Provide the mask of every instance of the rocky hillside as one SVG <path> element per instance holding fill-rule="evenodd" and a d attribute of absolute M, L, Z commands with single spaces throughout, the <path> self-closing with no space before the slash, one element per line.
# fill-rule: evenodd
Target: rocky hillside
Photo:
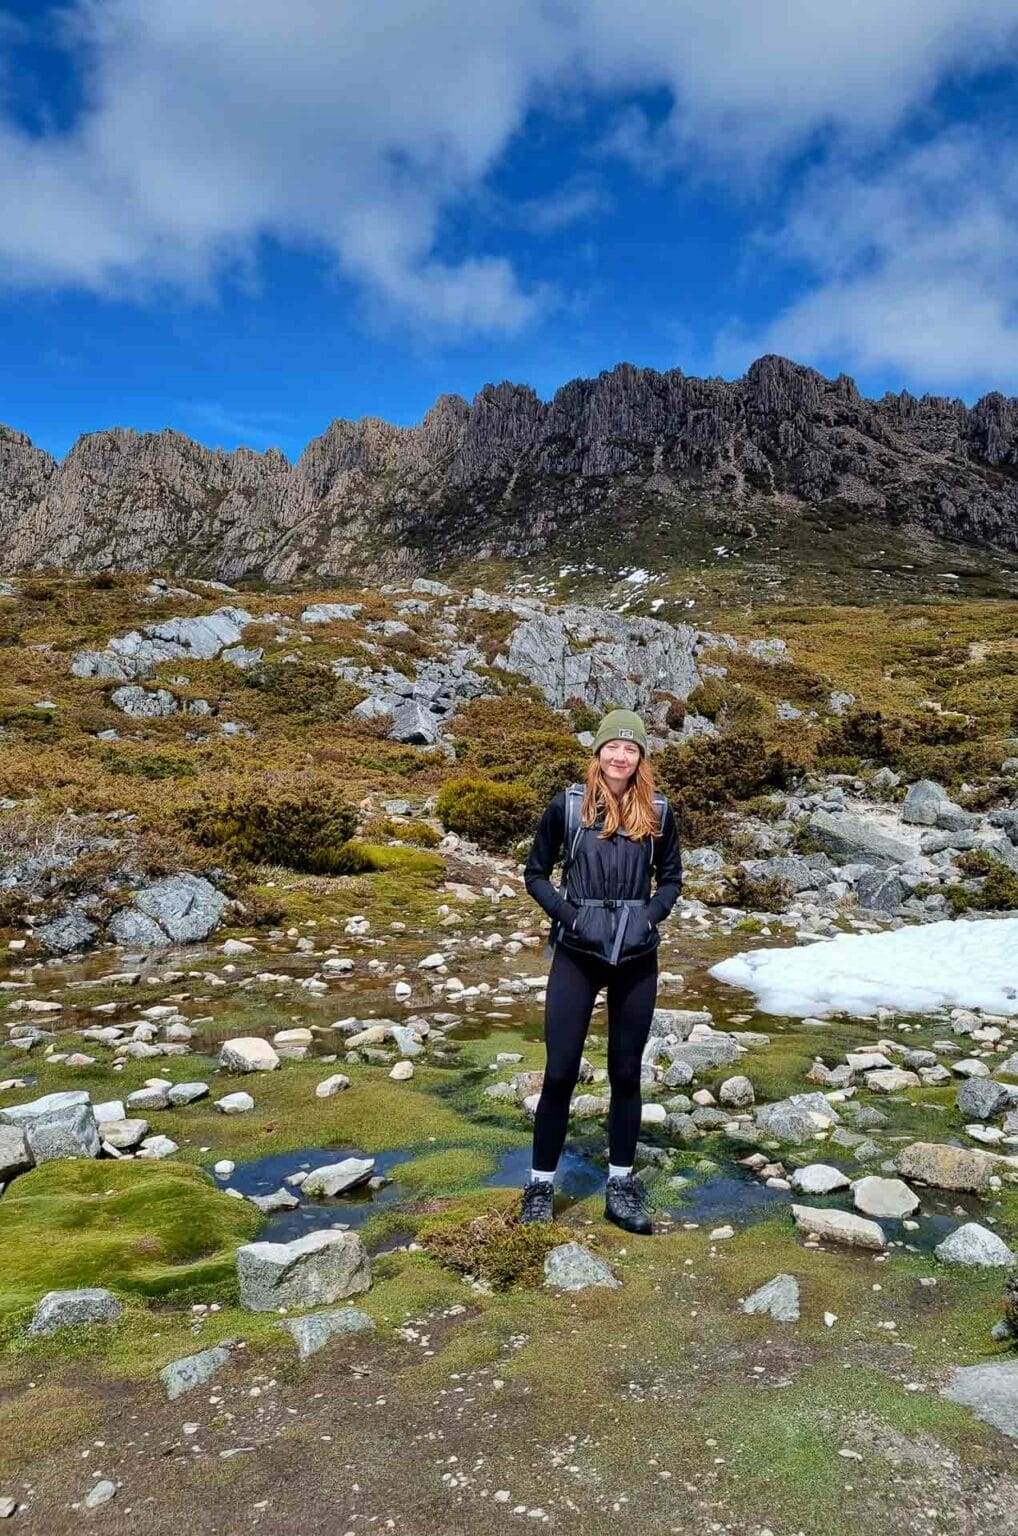
<path fill-rule="evenodd" d="M 991 393 L 970 409 L 958 400 L 904 393 L 867 401 L 844 374 L 833 381 L 782 357 L 758 359 L 741 380 L 699 379 L 622 365 L 591 380 L 574 380 L 544 403 L 527 386 L 486 386 L 472 402 L 443 395 L 415 429 L 372 420 L 336 421 L 291 465 L 280 451 L 210 450 L 173 431 L 145 435 L 119 428 L 82 436 L 60 465 L 19 433 L 0 427 L 0 568 L 165 569 L 232 580 L 251 574 L 277 580 L 358 572 L 405 577 L 465 558 L 523 557 L 608 527 L 621 541 L 646 526 L 673 533 L 695 511 L 751 526 L 756 516 L 818 509 L 830 519 L 872 519 L 884 534 L 895 528 L 1002 551 L 1018 551 L 1018 400 Z"/>

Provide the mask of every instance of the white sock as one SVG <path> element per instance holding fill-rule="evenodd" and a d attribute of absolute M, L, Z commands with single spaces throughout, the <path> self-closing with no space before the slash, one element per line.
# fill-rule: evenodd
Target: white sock
<path fill-rule="evenodd" d="M 541 1181 L 553 1183 L 555 1176 L 555 1170 L 548 1172 L 531 1168 L 530 1174 L 530 1181 Z"/>
<path fill-rule="evenodd" d="M 622 1178 L 631 1174 L 633 1170 L 633 1165 L 626 1167 L 609 1163 L 609 1167 L 608 1174 L 609 1178 Z"/>

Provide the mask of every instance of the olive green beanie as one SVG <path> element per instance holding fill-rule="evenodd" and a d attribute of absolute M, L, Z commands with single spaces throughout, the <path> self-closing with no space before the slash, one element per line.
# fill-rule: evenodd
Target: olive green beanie
<path fill-rule="evenodd" d="M 592 746 L 592 752 L 596 755 L 604 744 L 615 739 L 635 741 L 645 758 L 648 752 L 648 745 L 646 729 L 639 715 L 632 711 L 619 709 L 610 712 L 600 721 Z"/>

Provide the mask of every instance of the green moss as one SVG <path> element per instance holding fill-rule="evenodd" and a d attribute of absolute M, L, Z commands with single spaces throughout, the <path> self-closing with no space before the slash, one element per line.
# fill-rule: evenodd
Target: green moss
<path fill-rule="evenodd" d="M 412 1196 L 446 1195 L 475 1185 L 494 1171 L 495 1157 L 489 1148 L 456 1146 L 428 1153 L 400 1165 L 395 1174 L 398 1184 Z"/>
<path fill-rule="evenodd" d="M 44 1381 L 30 1387 L 21 1379 L 0 1404 L 0 1441 L 4 1482 L 17 1477 L 39 1456 L 67 1451 L 79 1447 L 85 1437 L 98 1431 L 103 1422 L 104 1406 L 99 1396 L 76 1384 L 58 1381 Z"/>
<path fill-rule="evenodd" d="M 348 846 L 365 854 L 368 869 L 381 872 L 414 873 L 438 876 L 444 873 L 444 862 L 441 856 L 421 847 L 360 843 L 354 840 Z"/>
<path fill-rule="evenodd" d="M 123 1293 L 164 1296 L 214 1288 L 216 1300 L 229 1279 L 236 1245 L 251 1238 L 262 1220 L 252 1207 L 222 1194 L 195 1168 L 165 1163 L 66 1161 L 49 1162 L 19 1178 L 0 1203 L 0 1315 L 7 1317 L 33 1304 L 49 1289 L 105 1284 Z"/>

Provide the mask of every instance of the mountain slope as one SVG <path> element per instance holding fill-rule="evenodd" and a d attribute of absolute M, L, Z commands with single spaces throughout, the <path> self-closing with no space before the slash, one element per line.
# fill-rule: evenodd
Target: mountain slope
<path fill-rule="evenodd" d="M 42 567 L 168 569 L 231 580 L 252 574 L 279 580 L 360 572 L 403 575 L 478 556 L 520 558 L 547 549 L 594 517 L 620 533 L 682 518 L 684 507 L 752 521 L 755 508 L 794 515 L 808 507 L 989 549 L 1018 552 L 1018 400 L 991 393 L 971 408 L 954 399 L 903 394 L 867 401 L 844 374 L 836 379 L 770 355 L 753 364 L 741 380 L 699 379 L 621 365 L 593 380 L 574 380 L 543 403 L 530 388 L 506 383 L 484 387 L 469 405 L 457 396 L 442 396 L 417 428 L 399 428 L 371 418 L 335 422 L 291 465 L 279 451 L 210 450 L 173 431 L 142 435 L 121 428 L 84 435 L 59 465 L 22 435 L 0 427 L 0 570 Z"/>

